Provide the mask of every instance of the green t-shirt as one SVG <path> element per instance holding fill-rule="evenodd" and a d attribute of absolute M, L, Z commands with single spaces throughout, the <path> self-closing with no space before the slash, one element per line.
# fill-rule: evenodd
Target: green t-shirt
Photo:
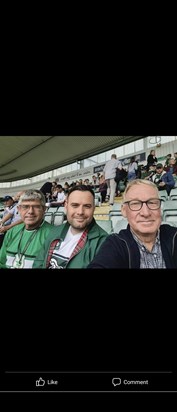
<path fill-rule="evenodd" d="M 54 226 L 45 221 L 41 225 L 38 229 L 30 230 L 26 230 L 23 223 L 15 226 L 7 232 L 0 250 L 0 268 L 32 268 L 33 263 L 35 258 L 44 244 L 45 240 Z"/>

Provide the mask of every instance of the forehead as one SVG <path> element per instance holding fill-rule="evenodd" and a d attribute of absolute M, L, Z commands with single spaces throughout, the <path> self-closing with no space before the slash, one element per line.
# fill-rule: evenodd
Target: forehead
<path fill-rule="evenodd" d="M 28 205 L 32 204 L 30 205 L 37 204 L 37 205 L 42 203 L 41 202 L 39 199 L 28 200 L 30 199 L 23 199 L 25 200 L 21 201 L 20 205 Z"/>
<path fill-rule="evenodd" d="M 68 198 L 68 202 L 71 203 L 75 202 L 83 204 L 86 203 L 93 203 L 93 198 L 92 194 L 88 191 L 84 191 L 84 192 L 76 190 L 77 191 L 72 192 L 69 196 Z"/>
<path fill-rule="evenodd" d="M 141 185 L 135 185 L 131 187 L 128 191 L 126 195 L 126 199 L 130 200 L 133 199 L 139 199 L 141 200 L 155 197 L 159 197 L 158 196 L 156 189 L 151 186 L 143 184 Z"/>

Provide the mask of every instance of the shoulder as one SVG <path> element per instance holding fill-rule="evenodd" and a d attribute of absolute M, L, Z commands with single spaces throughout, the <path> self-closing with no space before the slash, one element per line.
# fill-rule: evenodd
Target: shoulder
<path fill-rule="evenodd" d="M 16 203 L 14 204 L 8 208 L 8 212 L 11 214 L 15 213 L 14 212 L 17 208 L 17 204 Z"/>
<path fill-rule="evenodd" d="M 160 235 L 163 236 L 168 236 L 168 235 L 170 236 L 177 235 L 177 227 L 172 226 L 167 224 L 161 224 L 160 229 Z"/>
<path fill-rule="evenodd" d="M 66 226 L 68 224 L 66 223 L 62 224 L 58 226 L 55 226 L 51 224 L 49 224 L 51 227 L 50 234 L 54 236 L 58 237 Z M 68 227 L 69 229 L 69 226 Z"/>
<path fill-rule="evenodd" d="M 94 219 L 88 231 L 88 238 L 94 238 L 98 237 L 101 238 L 105 238 L 109 235 L 108 234 L 103 228 L 102 229 L 100 225 L 96 223 L 95 219 Z"/>
<path fill-rule="evenodd" d="M 42 230 L 46 230 L 46 229 L 50 231 L 53 230 L 54 226 L 50 223 L 46 221 L 45 220 L 41 227 L 42 228 L 44 229 Z"/>
<path fill-rule="evenodd" d="M 25 226 L 24 223 L 19 223 L 21 224 L 16 225 L 13 227 L 11 227 L 8 231 L 7 229 L 6 236 L 4 236 L 8 239 L 10 239 L 12 235 L 14 238 L 14 233 L 18 238 L 18 235 L 24 227 Z"/>

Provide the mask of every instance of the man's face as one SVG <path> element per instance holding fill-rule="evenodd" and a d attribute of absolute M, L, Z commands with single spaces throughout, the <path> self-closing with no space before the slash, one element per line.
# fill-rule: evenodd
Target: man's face
<path fill-rule="evenodd" d="M 14 202 L 13 199 L 8 199 L 10 200 L 4 201 L 4 208 L 11 207 L 12 206 Z"/>
<path fill-rule="evenodd" d="M 33 229 L 40 225 L 44 217 L 45 210 L 46 208 L 42 206 L 39 200 L 24 200 L 18 207 L 21 218 L 25 224 L 26 229 Z"/>
<path fill-rule="evenodd" d="M 139 238 L 141 235 L 152 234 L 156 235 L 156 233 L 161 223 L 161 208 L 155 210 L 151 210 L 144 202 L 141 209 L 137 211 L 132 211 L 127 203 L 122 206 L 122 213 L 124 217 L 126 217 L 132 229 Z M 145 185 L 136 185 L 131 187 L 128 191 L 126 195 L 126 199 L 124 201 L 136 200 L 142 201 L 146 201 L 152 199 L 159 199 L 156 189 L 150 186 Z"/>
<path fill-rule="evenodd" d="M 94 204 L 94 199 L 92 195 L 89 191 L 84 191 L 84 192 L 77 190 L 70 194 L 65 203 L 65 206 L 67 215 L 67 219 L 72 228 L 71 227 L 72 234 L 77 233 L 82 231 L 92 222 L 95 207 Z"/>
<path fill-rule="evenodd" d="M 156 168 L 156 172 L 157 174 L 161 174 L 163 170 L 163 167 L 159 168 Z"/>

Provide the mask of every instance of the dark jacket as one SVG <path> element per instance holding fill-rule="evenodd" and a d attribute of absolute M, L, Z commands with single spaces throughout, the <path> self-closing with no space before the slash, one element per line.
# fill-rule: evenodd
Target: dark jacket
<path fill-rule="evenodd" d="M 119 234 L 115 234 L 109 235 L 101 247 L 97 255 L 94 259 L 89 265 L 88 268 L 130 268 L 135 269 L 140 268 L 140 254 L 138 246 L 132 235 L 130 229 L 129 224 L 126 229 L 120 231 Z M 177 268 L 177 228 L 169 225 L 164 224 L 160 226 L 160 238 L 162 254 L 166 264 L 166 268 Z"/>
<path fill-rule="evenodd" d="M 52 183 L 53 182 L 46 181 L 48 182 L 44 183 L 40 189 L 40 190 L 44 195 L 45 197 L 47 193 L 50 193 L 51 195 Z"/>
<path fill-rule="evenodd" d="M 149 154 L 147 158 L 147 169 L 149 169 L 149 166 L 157 163 L 157 158 L 155 157 L 151 154 Z"/>
<path fill-rule="evenodd" d="M 173 175 L 172 176 L 171 172 L 167 172 L 163 171 L 161 175 L 160 179 L 157 184 L 156 181 L 156 176 L 159 177 L 158 173 L 153 175 L 151 180 L 155 183 L 159 191 L 160 190 L 167 190 L 168 194 L 170 194 L 170 190 L 175 187 L 175 181 Z M 160 182 L 164 182 L 165 184 L 165 186 L 161 186 L 160 188 L 159 184 Z"/>

